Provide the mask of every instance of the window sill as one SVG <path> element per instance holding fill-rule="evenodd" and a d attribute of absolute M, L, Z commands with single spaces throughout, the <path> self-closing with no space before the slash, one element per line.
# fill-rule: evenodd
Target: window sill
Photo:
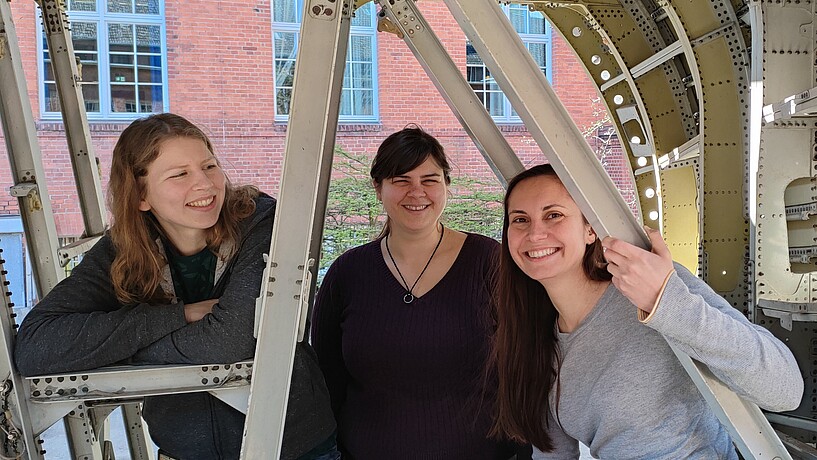
<path fill-rule="evenodd" d="M 337 128 L 337 133 L 348 133 L 353 132 L 357 133 L 362 132 L 382 132 L 383 128 L 382 124 L 378 122 L 372 122 L 368 123 L 364 122 L 339 122 Z M 273 127 L 273 131 L 282 133 L 287 131 L 288 125 L 288 121 L 276 121 Z"/>
<path fill-rule="evenodd" d="M 88 124 L 90 132 L 108 133 L 107 132 L 119 133 L 132 123 L 133 120 L 99 121 L 89 119 Z M 65 132 L 65 126 L 62 120 L 57 120 L 43 119 L 35 123 L 37 131 L 46 132 Z"/>

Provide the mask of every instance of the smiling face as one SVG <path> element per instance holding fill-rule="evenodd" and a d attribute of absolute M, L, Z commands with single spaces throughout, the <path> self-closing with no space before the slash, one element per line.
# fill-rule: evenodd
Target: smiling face
<path fill-rule="evenodd" d="M 206 246 L 206 230 L 214 226 L 218 220 L 224 202 L 226 177 L 213 154 L 202 140 L 185 137 L 176 137 L 163 142 L 159 150 L 159 156 L 147 167 L 147 175 L 143 178 L 144 194 L 139 206 L 140 211 L 151 211 L 167 236 L 177 249 L 184 254 L 197 252 Z"/>
<path fill-rule="evenodd" d="M 512 259 L 526 275 L 540 282 L 546 287 L 549 281 L 561 279 L 579 279 L 586 276 L 581 264 L 588 244 L 593 243 L 596 238 L 591 227 L 585 220 L 578 207 L 558 178 L 551 175 L 543 175 L 529 178 L 522 181 L 513 189 L 508 199 L 508 225 L 507 234 L 508 246 Z"/>
<path fill-rule="evenodd" d="M 445 207 L 447 199 L 447 189 L 442 168 L 429 156 L 426 160 L 413 170 L 384 180 L 379 184 L 375 184 L 378 199 L 382 201 L 385 210 L 389 217 L 392 231 L 421 231 L 435 228 L 438 221 Z"/>

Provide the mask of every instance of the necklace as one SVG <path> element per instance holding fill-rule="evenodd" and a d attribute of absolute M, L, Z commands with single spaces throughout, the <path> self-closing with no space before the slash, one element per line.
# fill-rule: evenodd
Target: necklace
<path fill-rule="evenodd" d="M 430 257 L 412 286 L 409 288 L 407 283 L 393 257 L 388 244 L 389 235 L 386 236 L 385 243 L 388 255 L 398 274 L 404 285 L 407 289 L 407 291 L 403 298 L 404 303 L 408 304 L 412 303 L 415 299 L 412 291 L 429 266 L 433 258 L 441 244 L 444 233 L 444 225 L 440 221 L 441 235 Z"/>

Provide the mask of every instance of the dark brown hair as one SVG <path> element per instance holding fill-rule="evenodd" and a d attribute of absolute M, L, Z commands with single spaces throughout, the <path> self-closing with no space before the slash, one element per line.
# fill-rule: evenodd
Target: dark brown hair
<path fill-rule="evenodd" d="M 552 450 L 553 445 L 547 431 L 546 419 L 550 409 L 549 396 L 551 390 L 555 385 L 558 401 L 558 378 L 561 361 L 555 324 L 558 317 L 558 313 L 543 286 L 526 275 L 512 259 L 508 243 L 508 230 L 509 224 L 508 209 L 509 199 L 515 187 L 525 180 L 540 176 L 558 177 L 550 164 L 542 164 L 522 172 L 510 180 L 504 200 L 504 216 L 502 238 L 497 277 L 496 324 L 491 360 L 498 379 L 497 412 L 492 434 L 525 443 L 529 443 L 544 451 Z M 600 240 L 587 245 L 582 264 L 584 272 L 588 279 L 598 281 L 612 279 L 605 266 Z"/>
<path fill-rule="evenodd" d="M 443 176 L 447 186 L 451 181 L 450 176 L 451 168 L 448 162 L 444 149 L 437 139 L 416 125 L 408 125 L 407 127 L 388 136 L 379 146 L 370 171 L 375 187 L 379 189 L 383 181 L 406 173 L 420 166 L 430 156 L 443 171 Z M 388 217 L 380 236 L 382 237 L 388 234 L 390 230 L 390 223 Z"/>
<path fill-rule="evenodd" d="M 138 210 L 146 191 L 144 179 L 147 174 L 149 165 L 157 158 L 165 141 L 181 137 L 196 139 L 202 141 L 210 152 L 214 153 L 213 145 L 205 133 L 191 122 L 180 116 L 169 113 L 148 116 L 132 122 L 121 134 L 113 150 L 108 199 L 113 219 L 110 235 L 116 250 L 116 255 L 111 267 L 111 278 L 118 299 L 124 303 L 143 302 L 160 297 L 159 288 L 162 278 L 162 270 L 166 262 L 158 249 L 154 239 L 164 231 L 151 213 Z M 234 187 L 225 176 L 226 181 L 224 202 L 218 220 L 214 226 L 207 230 L 207 245 L 212 249 L 217 249 L 225 242 L 237 243 L 239 222 L 253 213 L 255 206 L 253 198 L 259 193 L 256 188 L 249 186 Z"/>

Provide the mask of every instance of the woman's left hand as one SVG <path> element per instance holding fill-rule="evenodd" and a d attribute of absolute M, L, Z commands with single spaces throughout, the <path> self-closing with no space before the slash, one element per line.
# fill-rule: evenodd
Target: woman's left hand
<path fill-rule="evenodd" d="M 616 288 L 632 302 L 635 306 L 649 314 L 653 309 L 666 279 L 674 269 L 671 254 L 659 231 L 645 227 L 652 246 L 651 253 L 645 250 L 624 241 L 611 237 L 606 237 L 602 242 L 604 249 L 604 255 L 608 263 L 608 270 L 613 276 L 612 281 Z"/>

